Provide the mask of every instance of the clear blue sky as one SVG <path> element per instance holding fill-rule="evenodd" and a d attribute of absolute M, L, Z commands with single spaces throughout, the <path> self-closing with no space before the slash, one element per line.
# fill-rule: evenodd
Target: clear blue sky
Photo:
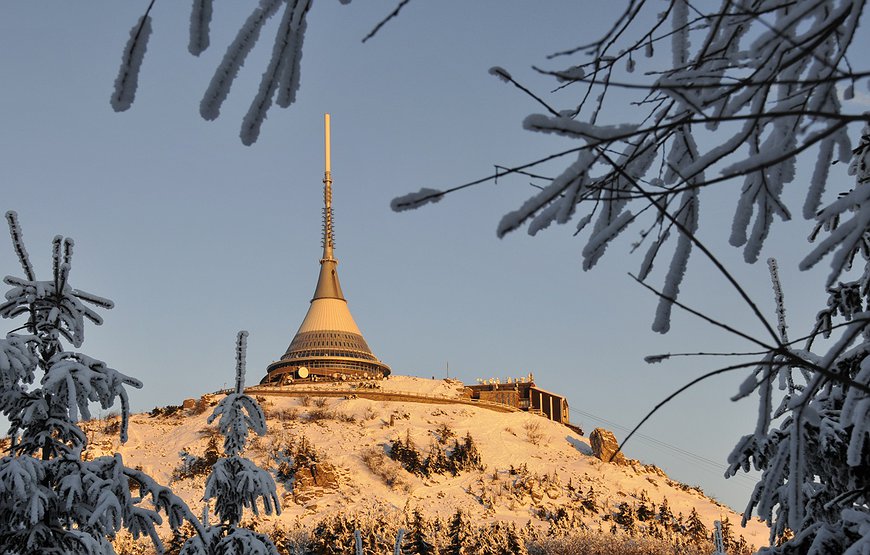
<path fill-rule="evenodd" d="M 4 210 L 18 210 L 34 264 L 46 276 L 52 235 L 65 234 L 77 240 L 72 279 L 76 287 L 114 299 L 117 308 L 104 314 L 107 325 L 87 330 L 84 351 L 145 382 L 143 390 L 131 392 L 133 410 L 142 411 L 219 389 L 232 380 L 235 331 L 249 329 L 248 383 L 253 385 L 285 350 L 308 307 L 319 263 L 323 112 L 332 113 L 334 198 L 339 273 L 352 311 L 374 353 L 400 374 L 443 377 L 449 362 L 450 375 L 468 381 L 533 373 L 540 386 L 568 396 L 574 421 L 589 431 L 598 425 L 631 427 L 666 394 L 701 373 L 730 361 L 689 358 L 648 367 L 643 356 L 668 351 L 729 350 L 747 346 L 680 314 L 665 337 L 649 331 L 656 299 L 629 279 L 641 261 L 629 255 L 630 240 L 618 241 L 595 271 L 580 270 L 582 239 L 571 237 L 572 226 L 550 229 L 533 239 L 520 231 L 501 241 L 494 236 L 499 218 L 535 191 L 522 179 L 506 179 L 457 194 L 416 212 L 396 214 L 388 209 L 391 198 L 424 187 L 446 188 L 492 172 L 493 165 L 526 162 L 570 143 L 524 132 L 520 121 L 539 107 L 486 72 L 497 64 L 546 93 L 529 66 L 560 67 L 544 57 L 597 36 L 616 14 L 599 2 L 413 2 L 365 46 L 359 41 L 394 4 L 316 2 L 311 12 L 302 62 L 302 87 L 294 107 L 272 110 L 255 147 L 242 147 L 237 131 L 266 63 L 277 18 L 266 29 L 235 84 L 219 121 L 206 123 L 198 115 L 198 103 L 218 60 L 254 2 L 216 2 L 211 48 L 198 59 L 187 54 L 188 3 L 158 1 L 153 11 L 154 28 L 133 109 L 118 115 L 108 101 L 129 30 L 148 2 L 85 2 L 15 2 L 0 7 L 0 180 Z M 728 402 L 745 373 L 711 380 L 667 406 L 642 433 L 711 461 L 723 461 L 739 436 L 753 429 L 755 401 Z M 806 236 L 811 225 L 800 220 L 776 227 L 763 257 L 778 256 L 794 334 L 806 329 L 823 303 L 821 272 L 797 275 L 796 264 L 805 246 L 788 238 Z M 710 494 L 741 509 L 751 489 L 745 480 L 721 480 L 721 470 L 641 438 L 626 448 L 627 455 L 661 465 L 676 479 L 701 486 Z M 745 266 L 723 238 L 736 199 L 726 194 L 702 198 L 706 238 L 772 317 L 773 303 L 765 265 Z M 759 330 L 712 267 L 695 255 L 683 299 L 752 332 Z M 0 274 L 20 274 L 11 249 L 0 247 Z M 619 106 L 605 114 L 619 123 Z M 804 184 L 797 183 L 794 213 Z"/>

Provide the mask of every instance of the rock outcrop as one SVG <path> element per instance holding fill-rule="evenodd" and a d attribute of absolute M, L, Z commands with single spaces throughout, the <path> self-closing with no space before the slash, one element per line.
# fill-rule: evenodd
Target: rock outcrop
<path fill-rule="evenodd" d="M 293 487 L 293 498 L 297 503 L 304 504 L 316 498 L 321 496 L 328 491 L 333 491 L 338 489 L 339 485 L 339 478 L 337 470 L 332 464 L 324 462 L 310 465 L 297 470 Z"/>
<path fill-rule="evenodd" d="M 599 459 L 603 461 L 621 465 L 627 465 L 628 463 L 622 452 L 618 452 L 619 445 L 613 433 L 608 430 L 601 428 L 595 428 L 591 433 L 589 437 L 592 450 L 594 455 Z"/>

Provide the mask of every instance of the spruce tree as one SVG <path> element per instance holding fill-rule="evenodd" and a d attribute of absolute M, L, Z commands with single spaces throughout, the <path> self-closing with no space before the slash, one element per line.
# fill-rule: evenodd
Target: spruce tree
<path fill-rule="evenodd" d="M 203 532 L 199 523 L 182 500 L 141 471 L 125 467 L 120 454 L 82 461 L 88 440 L 76 421 L 90 418 L 90 403 L 98 403 L 104 411 L 120 400 L 121 414 L 119 431 L 122 442 L 126 441 L 129 410 L 126 386 L 140 388 L 142 383 L 83 353 L 66 350 L 65 342 L 78 349 L 84 341 L 85 319 L 99 326 L 103 318 L 87 305 L 108 309 L 114 307 L 111 301 L 71 287 L 70 278 L 74 241 L 57 235 L 53 240 L 51 280 L 38 281 L 24 243 L 15 211 L 6 214 L 15 251 L 23 270 L 24 277 L 7 276 L 3 281 L 10 286 L 0 310 L 3 318 L 25 317 L 25 322 L 0 340 L 0 410 L 10 423 L 9 434 L 11 441 L 8 454 L 0 459 L 0 552 L 5 554 L 54 553 L 90 555 L 116 553 L 110 541 L 122 529 L 128 530 L 134 539 L 147 535 L 160 551 L 163 547 L 155 528 L 162 520 L 157 511 L 166 513 L 171 530 L 176 530 L 186 521 L 193 523 L 198 534 Z"/>
<path fill-rule="evenodd" d="M 658 519 L 663 529 L 669 532 L 675 531 L 675 526 L 676 522 L 673 514 L 670 509 L 667 498 L 663 498 L 661 505 L 659 506 Z"/>
<path fill-rule="evenodd" d="M 440 446 L 433 439 L 427 457 L 423 463 L 423 467 L 426 475 L 437 474 L 443 474 L 448 471 L 450 467 L 450 463 Z"/>
<path fill-rule="evenodd" d="M 512 522 L 507 525 L 503 544 L 503 548 L 499 553 L 499 555 L 527 555 L 528 553 L 525 542 L 515 524 Z"/>
<path fill-rule="evenodd" d="M 476 445 L 469 431 L 461 443 L 457 440 L 454 441 L 454 446 L 448 458 L 450 462 L 452 472 L 456 474 L 461 471 L 472 470 L 482 470 L 483 468 L 481 457 Z"/>
<path fill-rule="evenodd" d="M 733 525 L 731 524 L 729 519 L 727 515 L 722 518 L 721 523 L 721 529 L 723 545 L 727 553 L 730 550 L 734 543 Z"/>
<path fill-rule="evenodd" d="M 585 497 L 581 502 L 581 505 L 584 511 L 594 514 L 598 512 L 599 508 L 598 503 L 598 498 L 597 494 L 592 486 L 590 486 Z"/>
<path fill-rule="evenodd" d="M 215 499 L 215 513 L 221 522 L 206 528 L 203 535 L 190 538 L 182 548 L 181 555 L 220 555 L 234 553 L 243 553 L 251 555 L 278 555 L 277 549 L 266 535 L 238 526 L 245 507 L 251 508 L 255 516 L 259 514 L 258 503 L 262 502 L 265 514 L 280 513 L 280 503 L 272 476 L 250 460 L 241 456 L 246 444 L 250 429 L 261 436 L 266 434 L 266 422 L 264 413 L 255 400 L 243 393 L 245 377 L 246 331 L 240 331 L 237 336 L 236 349 L 236 377 L 235 390 L 218 403 L 208 420 L 209 424 L 219 417 L 218 428 L 223 435 L 225 456 L 215 463 L 205 485 L 205 500 Z"/>
<path fill-rule="evenodd" d="M 695 508 L 693 507 L 688 518 L 686 525 L 686 532 L 691 540 L 696 544 L 700 544 L 706 541 L 709 536 L 709 532 L 707 528 L 701 520 Z"/>
<path fill-rule="evenodd" d="M 473 533 L 470 526 L 461 509 L 457 509 L 450 521 L 448 532 L 448 545 L 445 551 L 446 555 L 470 555 L 474 552 L 470 551 Z"/>
<path fill-rule="evenodd" d="M 408 523 L 408 530 L 405 535 L 402 547 L 402 552 L 411 555 L 437 555 L 438 551 L 431 539 L 431 535 L 430 528 L 424 516 L 419 508 L 415 508 Z"/>
<path fill-rule="evenodd" d="M 480 527 L 474 530 L 471 540 L 471 548 L 467 551 L 476 555 L 498 555 L 500 550 L 500 546 L 503 545 L 502 536 L 503 531 L 501 523 L 496 521 L 488 526 Z"/>
<path fill-rule="evenodd" d="M 636 531 L 635 516 L 635 512 L 631 504 L 627 502 L 622 502 L 618 507 L 616 515 L 614 517 L 615 522 L 621 526 L 630 534 L 634 535 Z"/>
<path fill-rule="evenodd" d="M 409 472 L 423 476 L 427 475 L 427 470 L 421 455 L 414 445 L 410 437 L 410 432 L 408 431 L 404 442 L 400 439 L 396 439 L 393 443 L 390 449 L 389 456 L 401 464 Z"/>
<path fill-rule="evenodd" d="M 648 504 L 649 502 L 648 498 L 643 498 L 646 496 L 642 496 L 636 510 L 636 515 L 638 520 L 642 522 L 646 521 L 652 518 L 655 514 L 653 508 Z"/>

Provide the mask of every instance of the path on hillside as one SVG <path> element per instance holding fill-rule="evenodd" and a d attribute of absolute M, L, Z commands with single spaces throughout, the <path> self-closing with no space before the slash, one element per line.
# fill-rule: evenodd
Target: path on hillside
<path fill-rule="evenodd" d="M 435 404 L 460 404 L 480 407 L 498 412 L 525 412 L 520 409 L 506 405 L 482 400 L 455 397 L 439 396 L 405 392 L 386 391 L 366 388 L 328 389 L 303 388 L 295 386 L 263 386 L 259 385 L 246 388 L 245 392 L 249 394 L 272 396 L 297 397 L 353 397 L 374 400 L 424 403 Z"/>

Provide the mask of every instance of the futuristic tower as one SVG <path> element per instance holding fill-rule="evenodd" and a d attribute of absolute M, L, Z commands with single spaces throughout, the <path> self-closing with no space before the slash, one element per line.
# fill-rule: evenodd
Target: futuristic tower
<path fill-rule="evenodd" d="M 390 368 L 374 356 L 362 335 L 350 312 L 339 282 L 337 271 L 338 262 L 334 256 L 332 200 L 332 181 L 330 167 L 330 118 L 325 114 L 325 158 L 323 226 L 323 252 L 317 284 L 308 312 L 285 353 L 280 360 L 268 365 L 266 376 L 261 380 L 262 384 L 279 385 L 301 380 L 340 380 L 379 379 L 390 374 Z"/>

